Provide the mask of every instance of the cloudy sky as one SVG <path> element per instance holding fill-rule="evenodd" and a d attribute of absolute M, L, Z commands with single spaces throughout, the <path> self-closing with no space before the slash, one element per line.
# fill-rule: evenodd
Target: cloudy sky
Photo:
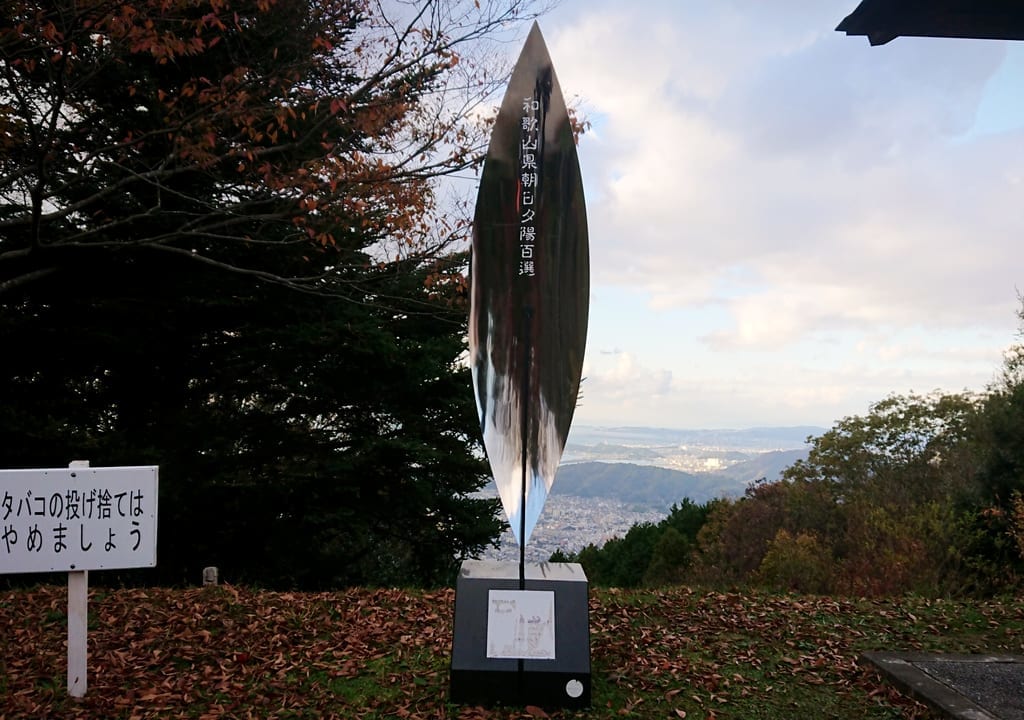
<path fill-rule="evenodd" d="M 668 0 L 567 0 L 540 21 L 563 92 L 570 101 L 575 97 L 594 126 L 578 147 L 587 197 L 592 263 L 592 294 L 583 401 L 575 420 L 577 424 L 710 428 L 815 424 L 827 427 L 846 415 L 867 413 L 871 403 L 893 393 L 981 389 L 996 376 L 1003 351 L 1016 339 L 1024 215 L 1024 42 L 899 38 L 880 48 L 833 31 L 858 0 L 718 0 L 711 2 Z"/>

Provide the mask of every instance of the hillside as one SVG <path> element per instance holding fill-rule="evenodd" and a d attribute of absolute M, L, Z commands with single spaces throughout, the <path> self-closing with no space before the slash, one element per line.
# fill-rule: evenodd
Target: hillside
<path fill-rule="evenodd" d="M 747 485 L 763 478 L 772 481 L 779 479 L 783 471 L 798 460 L 806 458 L 809 452 L 805 449 L 766 452 L 758 454 L 749 459 L 716 471 L 711 474 L 724 480 L 728 480 Z"/>
<path fill-rule="evenodd" d="M 686 497 L 699 504 L 718 497 L 736 497 L 742 495 L 749 484 L 762 478 L 777 480 L 784 469 L 807 454 L 807 450 L 787 450 L 761 453 L 723 469 L 706 473 L 692 473 L 648 465 L 640 465 L 631 463 L 583 462 L 562 465 L 558 471 L 552 494 L 610 498 L 629 504 L 666 510 Z"/>
<path fill-rule="evenodd" d="M 747 484 L 743 481 L 710 473 L 695 474 L 657 467 L 623 463 L 582 462 L 560 466 L 551 493 L 587 497 L 601 497 L 612 498 L 626 503 L 667 510 L 674 504 L 687 497 L 699 504 L 720 496 L 736 496 L 742 494 Z"/>

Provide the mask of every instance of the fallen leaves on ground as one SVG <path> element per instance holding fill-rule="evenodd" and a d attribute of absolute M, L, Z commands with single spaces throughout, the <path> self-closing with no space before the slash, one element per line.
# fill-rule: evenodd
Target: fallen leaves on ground
<path fill-rule="evenodd" d="M 281 593 L 226 586 L 198 589 L 93 589 L 90 598 L 88 694 L 79 701 L 66 696 L 66 590 L 47 586 L 0 594 L 0 719 L 29 717 L 126 718 L 369 718 L 527 720 L 534 718 L 730 718 L 773 717 L 927 718 L 928 711 L 891 688 L 857 658 L 867 649 L 1024 652 L 1024 602 L 962 603 L 920 600 L 872 601 L 698 592 L 683 588 L 666 591 L 594 591 L 590 610 L 593 707 L 583 713 L 536 707 L 492 709 L 451 705 L 448 700 L 448 664 L 451 650 L 454 591 L 353 590 L 324 593 Z"/>

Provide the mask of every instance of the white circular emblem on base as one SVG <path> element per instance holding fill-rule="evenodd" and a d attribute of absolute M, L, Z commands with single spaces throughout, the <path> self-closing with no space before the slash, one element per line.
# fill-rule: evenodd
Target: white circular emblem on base
<path fill-rule="evenodd" d="M 573 679 L 566 684 L 565 690 L 568 696 L 572 698 L 577 698 L 582 695 L 584 688 L 583 684 L 580 681 Z"/>

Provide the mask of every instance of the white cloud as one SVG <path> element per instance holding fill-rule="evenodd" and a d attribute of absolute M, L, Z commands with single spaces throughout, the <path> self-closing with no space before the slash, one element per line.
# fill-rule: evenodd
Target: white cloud
<path fill-rule="evenodd" d="M 615 359 L 614 364 L 602 367 L 596 367 L 590 363 L 585 364 L 583 374 L 586 379 L 583 386 L 584 397 L 593 390 L 597 391 L 604 400 L 616 402 L 644 402 L 670 393 L 672 384 L 672 371 L 665 369 L 652 369 L 642 366 L 631 353 L 620 351 L 612 353 Z"/>
<path fill-rule="evenodd" d="M 866 300 L 895 310 L 893 321 L 914 317 L 945 297 L 957 276 L 974 288 L 979 274 L 1007 265 L 985 261 L 963 238 L 984 233 L 1003 257 L 1024 227 L 1006 188 L 1017 189 L 1021 142 L 1006 138 L 990 141 L 1001 148 L 950 147 L 950 137 L 968 130 L 986 79 L 997 69 L 1003 50 L 996 44 L 965 46 L 950 59 L 950 47 L 911 41 L 877 50 L 864 47 L 820 24 L 837 22 L 846 3 L 833 3 L 815 13 L 774 7 L 766 13 L 756 2 L 732 2 L 718 10 L 688 13 L 663 4 L 661 15 L 598 8 L 581 16 L 578 26 L 559 32 L 555 46 L 562 83 L 581 93 L 602 119 L 600 140 L 580 146 L 583 162 L 602 202 L 591 208 L 596 280 L 644 284 L 656 293 L 655 305 L 709 301 L 716 277 L 728 267 L 746 263 L 768 279 L 797 274 L 855 289 Z M 898 273 L 918 277 L 907 292 L 890 292 Z M 969 201 L 994 207 L 983 227 Z M 817 289 L 798 302 L 796 306 L 815 307 Z M 978 149 L 996 164 L 981 164 L 972 157 Z"/>
<path fill-rule="evenodd" d="M 642 13 L 611 0 L 573 0 L 554 13 L 552 29 L 542 21 L 563 91 L 581 96 L 598 129 L 580 145 L 590 217 L 593 287 L 626 287 L 647 297 L 646 309 L 617 332 L 631 337 L 621 344 L 613 327 L 601 334 L 623 350 L 615 365 L 593 365 L 584 413 L 644 412 L 704 425 L 700 418 L 759 417 L 763 422 L 806 415 L 838 417 L 896 390 L 977 387 L 992 379 L 999 352 L 1013 336 L 1024 219 L 1019 209 L 1024 176 L 1024 130 L 977 136 L 970 131 L 987 85 L 1007 53 L 1005 43 L 900 38 L 878 49 L 832 30 L 856 4 L 855 0 L 725 0 L 713 3 L 650 2 Z M 662 329 L 665 314 L 684 311 L 691 327 L 673 326 L 678 342 L 669 342 Z M 839 358 L 835 345 L 848 349 L 852 357 Z M 600 328 L 603 317 L 592 314 L 591 327 Z M 634 326 L 651 327 L 647 341 Z"/>

